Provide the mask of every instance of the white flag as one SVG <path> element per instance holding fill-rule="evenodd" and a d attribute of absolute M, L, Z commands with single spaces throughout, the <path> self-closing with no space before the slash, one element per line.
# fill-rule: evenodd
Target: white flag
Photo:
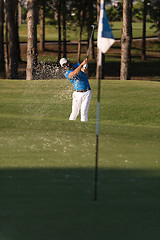
<path fill-rule="evenodd" d="M 98 29 L 98 34 L 97 45 L 99 49 L 102 53 L 106 53 L 111 46 L 112 46 L 115 41 L 115 40 L 112 33 L 110 26 L 108 22 L 108 18 L 105 9 L 105 0 L 101 0 L 100 9 L 100 15 Z"/>

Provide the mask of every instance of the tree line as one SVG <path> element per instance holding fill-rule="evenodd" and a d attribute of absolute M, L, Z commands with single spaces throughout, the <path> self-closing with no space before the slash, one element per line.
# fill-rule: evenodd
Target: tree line
<path fill-rule="evenodd" d="M 97 28 L 99 17 L 99 12 L 100 0 L 0 0 L 0 75 L 10 79 L 18 79 L 18 66 L 21 59 L 19 36 L 19 24 L 21 20 L 21 7 L 22 5 L 26 7 L 27 19 L 27 29 L 28 33 L 27 42 L 27 56 L 26 79 L 30 80 L 33 79 L 35 68 L 37 64 L 37 58 L 38 54 L 37 47 L 37 24 L 40 23 L 40 50 L 44 51 L 45 33 L 45 17 L 48 12 L 55 17 L 55 21 L 57 25 L 58 42 L 57 63 L 61 57 L 67 57 L 67 24 L 73 25 L 79 27 L 78 48 L 78 61 L 80 61 L 81 53 L 82 32 L 87 32 L 87 39 L 89 44 L 89 40 L 91 32 L 91 25 L 94 24 Z M 132 28 L 133 0 L 122 0 L 124 1 L 119 1 L 115 7 L 116 11 L 116 17 L 120 17 L 123 21 L 121 40 L 121 64 L 120 79 L 131 79 L 131 73 L 130 69 L 131 63 Z M 145 60 L 145 35 L 146 19 L 149 14 L 154 26 L 156 26 L 158 33 L 160 33 L 160 11 L 159 0 L 138 0 L 136 4 L 141 4 L 143 27 L 143 54 Z M 93 36 L 90 54 L 92 59 L 96 59 L 97 54 L 95 53 L 94 36 Z M 100 74 L 103 79 L 103 75 L 104 57 L 103 55 L 102 67 L 102 71 L 98 73 L 98 66 L 96 77 Z M 111 11 L 108 11 L 109 19 L 113 18 L 115 14 Z M 5 29 L 5 45 L 4 42 L 4 27 Z M 110 0 L 106 1 L 107 2 L 111 2 Z M 63 52 L 62 49 L 62 43 L 63 45 Z"/>

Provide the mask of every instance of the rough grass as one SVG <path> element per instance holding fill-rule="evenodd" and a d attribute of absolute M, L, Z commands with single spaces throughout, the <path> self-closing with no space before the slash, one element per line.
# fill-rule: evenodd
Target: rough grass
<path fill-rule="evenodd" d="M 76 122 L 67 120 L 71 111 L 72 89 L 67 80 L 33 81 L 0 80 L 0 87 L 0 195 L 0 239 L 32 240 L 47 239 L 66 240 L 79 239 L 90 240 L 105 239 L 142 240 L 159 239 L 160 231 L 159 227 L 160 195 L 159 191 L 160 179 L 160 164 L 159 160 L 160 152 L 159 144 L 160 140 L 160 84 L 156 82 L 118 81 L 101 81 L 101 90 L 100 131 L 98 185 L 98 201 L 93 201 L 94 190 L 95 140 L 96 116 L 97 81 L 90 79 L 92 90 L 92 98 L 89 113 L 89 122 L 81 123 L 79 117 Z"/>

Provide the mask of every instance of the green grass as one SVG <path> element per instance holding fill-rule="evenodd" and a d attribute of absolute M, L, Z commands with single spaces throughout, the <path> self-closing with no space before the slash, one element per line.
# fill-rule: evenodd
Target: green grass
<path fill-rule="evenodd" d="M 92 98 L 89 113 L 89 120 L 86 124 L 81 122 L 79 117 L 76 122 L 67 120 L 71 110 L 72 88 L 67 80 L 34 81 L 0 80 L 0 87 L 0 199 L 0 239 L 22 240 L 73 240 L 93 240 L 113 240 L 117 239 L 124 240 L 158 240 L 160 232 L 159 226 L 160 198 L 159 188 L 160 184 L 160 104 L 160 82 L 126 81 L 101 81 L 101 90 L 100 130 L 99 147 L 98 197 L 98 201 L 93 201 L 94 191 L 95 141 L 96 115 L 97 81 L 90 79 L 92 90 Z"/>
<path fill-rule="evenodd" d="M 58 39 L 58 31 L 57 26 L 53 25 L 46 25 L 45 30 L 45 35 L 46 33 L 45 40 L 48 41 L 57 41 Z M 67 31 L 67 40 L 71 40 L 78 41 L 79 32 L 77 27 L 70 28 L 72 27 L 68 26 Z M 117 38 L 121 38 L 122 22 L 115 22 L 111 24 L 114 37 Z M 134 23 L 132 24 L 133 28 L 133 37 L 136 38 L 142 37 L 142 23 L 140 22 L 136 23 Z M 19 26 L 20 41 L 27 41 L 27 26 L 26 24 L 23 24 Z M 157 33 L 155 33 L 155 29 L 153 27 L 151 30 L 151 23 L 147 23 L 146 28 L 146 36 L 157 36 Z M 84 31 L 82 38 L 82 39 L 86 40 L 87 39 L 87 35 Z M 39 24 L 37 28 L 38 35 L 38 39 L 39 39 L 39 35 L 40 27 Z M 97 36 L 97 31 L 95 28 L 94 34 L 95 40 Z"/>
<path fill-rule="evenodd" d="M 132 25 L 132 30 L 133 38 L 137 38 L 142 37 L 142 33 L 143 23 L 141 22 L 133 22 Z M 112 28 L 114 37 L 117 38 L 121 38 L 121 36 L 122 24 L 124 23 L 120 22 L 115 22 L 111 23 L 113 24 Z M 155 33 L 155 29 L 154 28 L 150 28 L 152 24 L 148 22 L 147 21 L 146 28 L 146 36 L 157 36 L 157 33 Z"/>

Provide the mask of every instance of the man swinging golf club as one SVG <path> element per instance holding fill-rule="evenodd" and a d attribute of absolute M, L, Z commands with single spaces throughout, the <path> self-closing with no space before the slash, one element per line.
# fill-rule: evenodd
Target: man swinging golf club
<path fill-rule="evenodd" d="M 72 112 L 70 116 L 69 120 L 76 120 L 77 117 L 79 113 L 80 110 L 81 112 L 81 121 L 85 122 L 88 121 L 88 114 L 89 106 L 91 98 L 91 90 L 89 82 L 87 76 L 85 72 L 87 69 L 87 65 L 90 47 L 94 29 L 94 25 L 91 25 L 91 30 L 92 28 L 91 35 L 89 45 L 87 53 L 87 58 L 81 63 L 76 64 L 74 65 L 69 61 L 65 58 L 60 59 L 60 65 L 66 70 L 65 75 L 66 78 L 73 84 L 74 88 L 73 98 L 72 105 Z"/>
<path fill-rule="evenodd" d="M 76 64 L 74 65 L 69 61 L 65 58 L 61 58 L 60 61 L 60 65 L 66 70 L 65 75 L 65 76 L 73 85 L 74 89 L 72 105 L 72 110 L 69 120 L 76 120 L 77 117 L 79 113 L 80 110 L 81 112 L 81 121 L 85 122 L 88 121 L 88 111 L 91 98 L 91 90 L 89 82 L 87 76 L 85 72 L 87 68 L 87 58 L 81 63 Z"/>

